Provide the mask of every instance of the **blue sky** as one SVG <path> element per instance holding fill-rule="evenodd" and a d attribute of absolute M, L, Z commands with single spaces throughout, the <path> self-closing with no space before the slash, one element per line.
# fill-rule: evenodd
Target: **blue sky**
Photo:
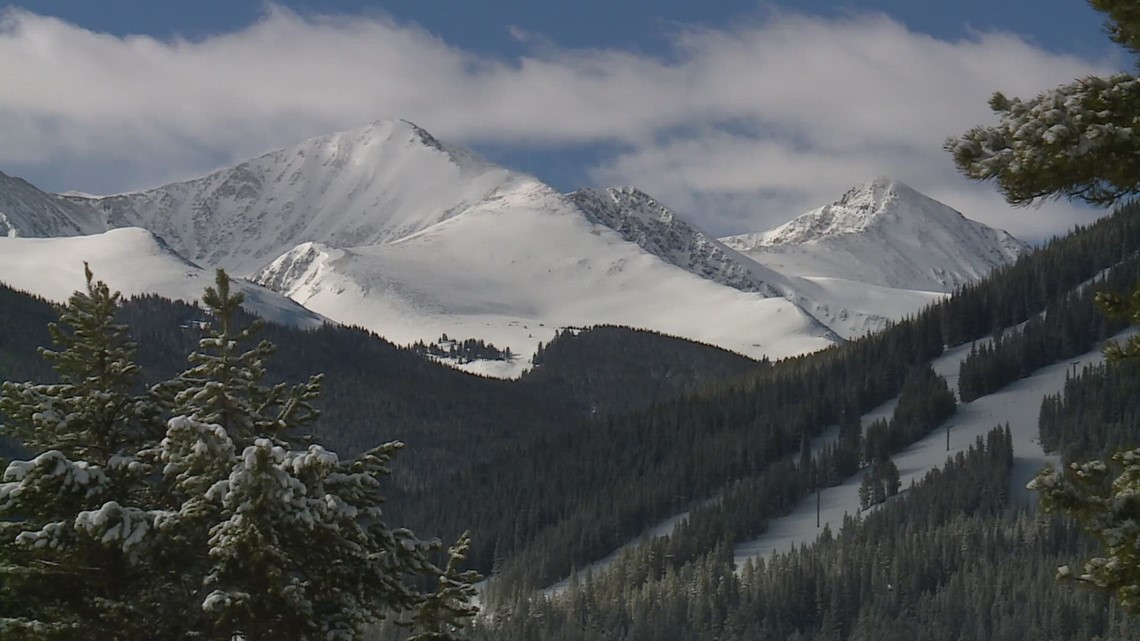
<path fill-rule="evenodd" d="M 717 234 L 765 229 L 813 206 L 835 200 L 847 186 L 881 175 L 892 175 L 972 216 L 1033 240 L 1092 215 L 1061 202 L 1013 212 L 988 188 L 959 179 L 939 145 L 942 139 L 988 118 L 984 102 L 992 90 L 1030 94 L 1087 73 L 1106 73 L 1132 63 L 1103 36 L 1100 17 L 1079 0 L 1035 2 L 1028 12 L 1024 0 L 747 2 L 743 0 L 630 2 L 593 0 L 554 3 L 521 0 L 364 2 L 349 0 L 259 2 L 104 0 L 40 0 L 8 9 L 0 20 L 0 85 L 15 88 L 0 95 L 0 171 L 23 176 L 45 189 L 111 193 L 191 177 L 269 149 L 385 117 L 407 117 L 447 140 L 472 147 L 495 161 L 537 175 L 560 189 L 634 183 Z"/>
<path fill-rule="evenodd" d="M 1023 34 L 1051 50 L 1101 56 L 1111 47 L 1100 32 L 1101 16 L 1079 0 L 1042 0 L 1027 12 L 1025 0 L 958 0 L 954 2 L 916 2 L 912 0 L 803 0 L 765 3 L 752 0 L 716 0 L 705 2 L 666 0 L 632 2 L 620 0 L 577 0 L 573 2 L 537 2 L 533 0 L 493 0 L 473 2 L 431 0 L 375 2 L 355 0 L 284 0 L 276 3 L 302 13 L 364 15 L 379 12 L 420 24 L 449 43 L 472 50 L 514 56 L 523 51 L 508 29 L 513 26 L 545 36 L 567 47 L 620 47 L 652 52 L 666 52 L 668 43 L 662 34 L 679 25 L 702 24 L 719 27 L 775 9 L 792 9 L 819 15 L 842 15 L 860 11 L 882 11 L 916 30 L 942 38 L 958 38 L 973 30 L 1004 30 Z M 91 29 L 120 35 L 135 34 L 197 38 L 246 26 L 261 16 L 266 3 L 219 0 L 155 2 L 151 0 L 39 0 L 23 6 L 39 14 L 59 17 Z"/>

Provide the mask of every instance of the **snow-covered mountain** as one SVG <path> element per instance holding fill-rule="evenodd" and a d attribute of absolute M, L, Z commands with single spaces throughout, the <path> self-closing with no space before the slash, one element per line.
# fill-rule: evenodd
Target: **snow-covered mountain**
<path fill-rule="evenodd" d="M 569 199 L 594 220 L 616 231 L 626 240 L 634 243 L 665 261 L 683 268 L 695 274 L 742 291 L 761 293 L 769 297 L 784 296 L 790 291 L 791 285 L 786 277 L 745 258 L 710 235 L 689 223 L 647 194 L 635 188 L 625 187 L 602 190 L 584 189 L 568 194 Z"/>
<path fill-rule="evenodd" d="M 898 181 L 881 178 L 852 188 L 837 202 L 808 212 L 771 231 L 726 237 L 721 239 L 726 245 L 783 274 L 813 279 L 839 279 L 894 289 L 945 292 L 983 277 L 995 268 L 1010 263 L 1030 248 L 1007 233 L 968 219 L 955 210 L 923 195 Z"/>
<path fill-rule="evenodd" d="M 190 302 L 200 299 L 205 287 L 214 283 L 214 275 L 176 254 L 151 232 L 138 228 L 121 228 L 94 235 L 45 238 L 0 237 L 0 281 L 13 288 L 30 292 L 56 302 L 65 302 L 74 291 L 84 289 L 84 262 L 88 263 L 96 277 L 127 296 L 147 293 Z M 305 328 L 318 326 L 326 320 L 280 294 L 242 280 L 235 280 L 235 287 L 245 295 L 244 308 L 268 320 Z"/>
<path fill-rule="evenodd" d="M 105 226 L 91 209 L 81 204 L 76 204 L 62 197 L 45 193 L 22 179 L 0 173 L 0 237 L 57 237 L 96 233 L 104 230 Z"/>
<path fill-rule="evenodd" d="M 255 274 L 254 280 L 285 293 L 310 308 L 343 322 L 364 325 L 400 343 L 440 337 L 479 338 L 529 356 L 541 341 L 548 341 L 559 327 L 612 323 L 652 329 L 708 342 L 750 355 L 786 356 L 833 344 L 833 334 L 786 298 L 728 287 L 665 260 L 583 212 L 572 200 L 534 179 L 519 180 L 490 198 L 437 225 L 394 242 L 340 248 L 323 243 L 302 243 Z M 467 369 L 499 375 L 515 374 L 527 365 L 521 360 L 512 364 L 476 363 Z"/>
<path fill-rule="evenodd" d="M 90 205 L 111 226 L 133 225 L 151 229 L 181 254 L 201 264 L 222 267 L 266 285 L 334 320 L 365 326 L 399 343 L 437 339 L 443 332 L 458 338 L 479 338 L 527 356 L 560 327 L 612 323 L 642 327 L 705 341 L 755 356 L 785 356 L 830 345 L 839 338 L 789 300 L 789 280 L 737 254 L 634 191 L 617 192 L 611 207 L 601 207 L 601 194 L 565 196 L 532 177 L 495 166 L 466 151 L 446 145 L 407 121 L 381 121 L 357 130 L 315 138 L 197 179 L 144 191 L 94 199 L 72 198 L 73 203 Z M 471 369 L 497 374 L 516 374 L 527 365 L 522 359 L 512 364 L 474 364 Z"/>
<path fill-rule="evenodd" d="M 149 229 L 177 254 L 202 267 L 221 267 L 265 286 L 332 320 L 364 326 L 398 343 L 436 340 L 443 333 L 458 339 L 477 338 L 526 356 L 561 327 L 612 323 L 651 329 L 710 343 L 753 356 L 781 357 L 810 351 L 878 328 L 929 303 L 956 285 L 981 276 L 1025 248 L 1010 237 L 980 225 L 898 183 L 881 180 L 851 191 L 841 202 L 806 214 L 773 232 L 717 240 L 643 192 L 630 188 L 559 193 L 533 177 L 495 166 L 462 149 L 446 145 L 410 122 L 395 120 L 308 140 L 193 180 L 115 196 L 50 196 L 14 178 L 0 183 L 0 206 L 8 205 L 16 236 L 67 236 L 124 227 Z M 528 365 L 526 357 L 513 363 L 475 363 L 466 368 L 496 375 L 515 375 Z M 123 289 L 145 291 L 146 270 L 138 268 Z M 0 273 L 20 269 L 10 260 Z"/>
<path fill-rule="evenodd" d="M 486 162 L 466 151 L 442 144 L 425 131 L 407 121 L 381 121 L 356 130 L 310 139 L 292 148 L 278 150 L 194 180 L 121 195 L 82 200 L 97 208 L 112 226 L 139 226 L 155 232 L 180 254 L 200 264 L 223 267 L 239 275 L 249 275 L 304 242 L 319 242 L 335 247 L 367 246 L 397 241 L 454 217 L 472 206 L 504 193 L 527 178 Z"/>

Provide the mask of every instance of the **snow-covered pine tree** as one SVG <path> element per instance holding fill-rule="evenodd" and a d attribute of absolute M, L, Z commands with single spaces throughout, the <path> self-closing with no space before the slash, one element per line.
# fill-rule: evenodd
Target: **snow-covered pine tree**
<path fill-rule="evenodd" d="M 1041 93 L 1027 100 L 995 94 L 989 103 L 1000 119 L 997 125 L 976 127 L 944 144 L 963 174 L 973 179 L 994 181 L 1009 203 L 1024 205 L 1060 196 L 1106 207 L 1140 195 L 1140 139 L 1135 126 L 1140 118 L 1140 76 L 1122 72 L 1106 78 L 1091 76 Z M 1028 486 L 1039 491 L 1044 509 L 1070 514 L 1102 544 L 1100 554 L 1087 561 L 1082 572 L 1066 566 L 1059 568 L 1058 577 L 1094 586 L 1118 598 L 1122 607 L 1133 614 L 1140 613 L 1140 525 L 1136 517 L 1140 508 L 1140 449 L 1119 451 L 1109 459 L 1073 463 L 1064 471 L 1046 467 Z M 1134 0 L 1089 0 L 1090 6 L 1106 15 L 1106 27 L 1111 40 L 1140 55 L 1140 8 Z M 1108 293 L 1098 294 L 1097 303 L 1105 313 L 1127 317 L 1134 325 L 1140 324 L 1140 284 L 1129 297 Z M 1105 355 L 1113 362 L 1140 360 L 1140 339 L 1134 336 L 1122 343 L 1106 346 Z"/>
<path fill-rule="evenodd" d="M 155 578 L 146 570 L 147 540 L 156 513 L 149 508 L 148 466 L 135 454 L 162 431 L 157 411 L 145 396 L 136 395 L 138 369 L 133 360 L 134 346 L 114 317 L 120 297 L 86 270 L 86 292 L 76 292 L 61 313 L 60 323 L 49 326 L 57 349 L 41 352 L 52 363 L 60 381 L 50 384 L 5 382 L 0 390 L 0 434 L 17 440 L 36 455 L 33 459 L 8 463 L 0 481 L 0 638 L 27 639 L 83 638 L 142 639 L 165 632 L 164 626 L 146 626 Z"/>
<path fill-rule="evenodd" d="M 430 633 L 450 633 L 470 614 L 473 574 L 458 572 L 456 549 L 446 571 L 429 561 L 439 541 L 422 541 L 408 530 L 387 528 L 381 517 L 381 480 L 399 443 L 384 444 L 348 462 L 312 443 L 302 450 L 290 449 L 295 434 L 310 428 L 317 415 L 311 404 L 319 390 L 319 377 L 294 387 L 262 385 L 268 342 L 243 351 L 242 342 L 253 339 L 257 326 L 237 329 L 235 316 L 241 300 L 222 271 L 204 299 L 217 321 L 184 375 L 138 396 L 132 345 L 113 317 L 120 298 L 88 275 L 87 292 L 74 295 L 53 331 L 58 351 L 45 352 L 61 378 L 58 384 L 5 383 L 0 398 L 1 434 L 16 438 L 38 455 L 30 461 L 11 461 L 0 480 L 0 639 L 200 639 L 208 641 L 256 640 L 357 640 L 372 625 L 388 616 L 411 619 Z M 426 595 L 410 585 L 415 576 L 439 579 L 440 590 Z"/>
<path fill-rule="evenodd" d="M 202 423 L 223 425 L 239 449 L 261 437 L 286 447 L 309 440 L 307 433 L 319 415 L 310 402 L 320 394 L 321 375 L 312 376 L 307 382 L 291 387 L 283 383 L 269 386 L 262 383 L 265 373 L 265 361 L 276 349 L 270 342 L 263 340 L 246 349 L 265 324 L 261 319 L 254 319 L 244 327 L 238 327 L 238 313 L 245 296 L 240 292 L 231 292 L 229 277 L 220 269 L 216 272 L 215 285 L 206 289 L 202 301 L 213 317 L 212 324 L 204 337 L 199 342 L 199 349 L 189 356 L 192 367 L 173 380 L 158 387 L 169 400 L 173 414 L 191 416 Z"/>
<path fill-rule="evenodd" d="M 1010 203 L 1024 205 L 1060 196 L 1108 206 L 1140 193 L 1140 158 L 1134 124 L 1140 115 L 1140 78 L 1128 72 L 1106 77 L 1091 76 L 1045 91 L 1030 99 L 1010 98 L 996 92 L 988 103 L 1000 119 L 997 125 L 975 127 L 959 137 L 947 140 L 943 148 L 952 153 L 959 170 L 971 179 L 992 180 Z M 1107 15 L 1106 27 L 1112 39 L 1136 53 L 1140 53 L 1140 14 L 1133 0 L 1089 0 L 1093 7 Z"/>
<path fill-rule="evenodd" d="M 176 503 L 157 526 L 167 548 L 182 551 L 196 563 L 184 575 L 205 618 L 204 639 L 351 641 L 362 637 L 365 629 L 389 616 L 411 613 L 434 597 L 416 591 L 408 581 L 417 576 L 447 578 L 446 605 L 416 622 L 429 625 L 438 615 L 451 617 L 469 592 L 465 582 L 474 577 L 442 570 L 429 561 L 428 555 L 439 548 L 439 541 L 422 541 L 406 529 L 390 529 L 382 520 L 381 480 L 399 443 L 384 444 L 348 462 L 312 443 L 302 450 L 291 449 L 292 435 L 309 428 L 317 415 L 311 404 L 319 390 L 319 376 L 293 388 L 263 385 L 264 359 L 273 349 L 266 341 L 245 352 L 242 343 L 253 340 L 258 326 L 236 327 L 241 295 L 231 291 L 228 277 L 219 270 L 216 282 L 203 299 L 214 318 L 213 329 L 204 337 L 187 373 L 163 387 L 176 412 L 156 456 L 162 463 L 166 487 Z"/>
<path fill-rule="evenodd" d="M 469 548 L 469 533 L 465 532 L 455 544 L 448 550 L 448 561 L 443 573 L 439 576 L 437 590 L 425 598 L 418 608 L 415 619 L 422 631 L 408 639 L 408 641 L 457 641 L 459 632 L 478 612 L 478 608 L 471 603 L 477 594 L 473 584 L 481 579 L 475 571 L 464 571 L 460 569 Z"/>
<path fill-rule="evenodd" d="M 153 404 L 137 394 L 139 369 L 134 360 L 135 346 L 126 333 L 127 328 L 115 321 L 114 314 L 121 301 L 119 293 L 112 293 L 106 284 L 94 280 L 92 272 L 85 265 L 86 291 L 73 294 L 61 312 L 60 322 L 48 325 L 56 350 L 41 348 L 40 354 L 51 363 L 59 379 L 56 384 L 3 383 L 0 410 L 7 419 L 3 426 L 5 435 L 18 440 L 30 451 L 39 452 L 54 448 L 69 457 L 103 465 L 122 449 L 137 449 L 140 444 L 162 433 Z"/>

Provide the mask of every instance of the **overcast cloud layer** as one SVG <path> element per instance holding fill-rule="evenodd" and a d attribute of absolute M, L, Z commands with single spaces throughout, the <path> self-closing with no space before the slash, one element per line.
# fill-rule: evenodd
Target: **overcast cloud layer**
<path fill-rule="evenodd" d="M 985 33 L 957 42 L 938 41 L 878 14 L 831 19 L 769 13 L 729 30 L 697 29 L 675 33 L 671 55 L 663 59 L 619 50 L 571 50 L 522 33 L 537 49 L 524 59 L 484 58 L 451 46 L 419 28 L 381 16 L 303 17 L 272 6 L 260 21 L 242 30 L 193 41 L 111 36 L 20 10 L 0 12 L 0 158 L 0 172 L 21 175 L 44 188 L 115 192 L 192 177 L 270 149 L 388 117 L 408 118 L 445 140 L 468 145 L 487 143 L 556 150 L 568 146 L 615 143 L 618 153 L 587 171 L 597 185 L 636 184 L 716 234 L 768 229 L 807 209 L 835 200 L 851 185 L 882 175 L 893 176 L 983 222 L 1033 241 L 1096 215 L 1056 202 L 1034 210 L 1011 210 L 989 186 L 972 184 L 957 176 L 941 141 L 992 118 L 985 103 L 994 90 L 1026 96 L 1086 74 L 1112 72 L 1110 63 L 1051 54 L 1013 35 Z"/>

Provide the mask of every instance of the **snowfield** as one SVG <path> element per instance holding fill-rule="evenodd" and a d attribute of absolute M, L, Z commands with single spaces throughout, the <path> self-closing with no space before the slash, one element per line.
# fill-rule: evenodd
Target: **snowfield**
<path fill-rule="evenodd" d="M 93 235 L 51 238 L 0 237 L 0 281 L 13 288 L 30 292 L 58 303 L 66 302 L 73 292 L 85 289 L 84 261 L 89 264 L 95 277 L 124 295 L 155 294 L 171 299 L 193 302 L 200 299 L 206 286 L 214 284 L 214 271 L 205 270 L 177 255 L 150 232 L 140 228 L 124 228 Z M 279 294 L 245 281 L 235 280 L 234 284 L 245 296 L 244 309 L 271 321 L 303 328 L 318 327 L 327 320 Z"/>

